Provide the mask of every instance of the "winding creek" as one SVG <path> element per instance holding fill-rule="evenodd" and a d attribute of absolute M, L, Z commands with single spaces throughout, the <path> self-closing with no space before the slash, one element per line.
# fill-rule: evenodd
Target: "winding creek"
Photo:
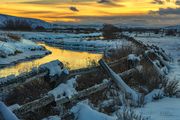
<path fill-rule="evenodd" d="M 48 50 L 52 52 L 52 54 L 50 54 L 42 58 L 33 60 L 32 61 L 28 61 L 20 63 L 10 67 L 5 68 L 0 70 L 0 77 L 5 77 L 13 74 L 16 75 L 20 74 L 21 73 L 30 71 L 33 67 L 37 67 L 42 64 L 55 60 L 59 60 L 64 63 L 67 68 L 72 69 L 76 69 L 88 67 L 90 65 L 90 61 L 93 61 L 98 62 L 98 60 L 102 58 L 102 54 L 94 53 L 84 52 L 76 51 L 66 50 L 50 46 L 45 44 L 40 43 L 38 44 L 43 46 Z"/>

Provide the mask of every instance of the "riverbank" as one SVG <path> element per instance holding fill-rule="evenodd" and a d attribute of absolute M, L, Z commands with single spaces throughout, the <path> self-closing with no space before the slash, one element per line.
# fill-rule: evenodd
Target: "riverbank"
<path fill-rule="evenodd" d="M 23 61 L 26 61 L 43 57 L 51 53 L 51 52 L 45 49 L 46 48 L 33 42 L 25 39 L 13 34 L 7 33 L 5 34 L 0 34 L 0 68 L 3 68 L 7 67 L 12 66 Z"/>
<path fill-rule="evenodd" d="M 37 45 L 43 46 L 47 50 L 51 51 L 51 54 L 49 54 L 39 59 L 28 59 L 28 61 L 22 61 L 22 62 L 17 64 L 13 66 L 8 67 L 0 70 L 0 77 L 5 77 L 12 74 L 17 75 L 18 75 L 23 72 L 27 72 L 32 70 L 31 69 L 35 67 L 39 67 L 42 64 L 47 63 L 54 60 L 59 60 L 63 62 L 65 66 L 69 69 L 76 69 L 88 67 L 91 63 L 92 62 L 93 62 L 97 63 L 99 59 L 101 59 L 103 55 L 101 54 L 85 52 L 80 52 L 68 50 L 61 49 L 56 47 L 54 47 L 41 43 L 40 43 Z"/>

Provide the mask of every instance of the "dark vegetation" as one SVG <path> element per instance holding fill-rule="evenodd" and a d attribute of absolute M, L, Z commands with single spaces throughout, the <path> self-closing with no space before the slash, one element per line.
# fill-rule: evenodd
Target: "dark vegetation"
<path fill-rule="evenodd" d="M 31 31 L 32 29 L 31 25 L 25 20 L 8 20 L 4 22 L 4 28 L 2 29 L 9 30 L 14 30 L 27 31 Z"/>
<path fill-rule="evenodd" d="M 39 98 L 45 94 L 51 89 L 49 84 L 46 82 L 42 80 L 35 80 L 37 81 L 33 81 L 29 83 L 25 83 L 24 85 L 17 86 L 10 94 L 8 98 L 6 100 L 7 105 L 9 105 L 16 104 L 16 103 L 21 105 Z"/>
<path fill-rule="evenodd" d="M 32 23 L 31 25 L 27 20 L 8 20 L 4 22 L 4 27 L 1 29 L 5 30 L 9 30 L 20 31 L 34 31 L 32 30 L 37 31 L 46 31 L 46 29 L 42 26 L 37 26 L 34 28 L 32 27 Z"/>
<path fill-rule="evenodd" d="M 175 30 L 166 30 L 165 33 L 165 35 L 170 36 L 176 36 L 177 31 Z"/>
<path fill-rule="evenodd" d="M 119 35 L 119 34 L 121 31 L 119 28 L 114 26 L 110 24 L 104 24 L 102 29 L 103 37 L 106 39 L 116 39 Z"/>

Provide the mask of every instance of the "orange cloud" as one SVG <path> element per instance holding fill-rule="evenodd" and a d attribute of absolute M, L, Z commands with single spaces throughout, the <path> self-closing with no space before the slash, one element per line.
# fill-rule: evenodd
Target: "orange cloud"
<path fill-rule="evenodd" d="M 45 0 L 12 0 L 1 0 L 0 5 L 0 9 L 1 9 L 0 13 L 4 14 L 8 14 L 18 16 L 29 17 L 36 18 L 52 22 L 57 21 L 69 21 L 76 22 L 82 20 L 80 19 L 76 19 L 76 16 L 90 16 L 94 17 L 111 16 L 122 16 L 139 15 L 143 15 L 148 14 L 150 10 L 152 11 L 156 11 L 160 8 L 167 8 L 169 7 L 176 8 L 177 6 L 175 2 L 168 2 L 164 0 L 163 4 L 153 4 L 151 3 L 155 0 L 108 0 L 110 4 L 106 4 L 98 3 L 97 0 Z M 69 9 L 72 6 L 76 8 L 77 8 L 78 12 L 75 12 Z M 74 16 L 74 18 L 70 18 L 70 16 Z"/>

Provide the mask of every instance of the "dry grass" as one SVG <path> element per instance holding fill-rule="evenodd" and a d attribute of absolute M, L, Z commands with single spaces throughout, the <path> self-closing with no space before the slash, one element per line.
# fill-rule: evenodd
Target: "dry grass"
<path fill-rule="evenodd" d="M 17 35 L 11 33 L 7 33 L 7 36 L 13 40 L 16 41 L 20 41 L 21 39 L 21 37 Z"/>
<path fill-rule="evenodd" d="M 98 64 L 96 60 L 90 60 L 90 58 L 87 62 L 87 67 L 90 68 L 98 66 Z"/>
<path fill-rule="evenodd" d="M 163 80 L 162 79 L 159 75 L 158 76 L 155 70 L 154 72 L 154 69 L 150 63 L 149 63 L 145 60 L 144 59 L 141 63 L 143 66 L 142 77 L 142 81 L 139 81 L 141 84 L 142 85 L 146 86 L 149 91 L 149 92 L 155 89 L 161 88 L 160 87 L 161 85 Z"/>
<path fill-rule="evenodd" d="M 103 56 L 103 60 L 104 59 L 107 61 L 111 61 L 109 62 L 120 59 L 127 56 L 132 53 L 133 50 L 131 46 L 121 46 L 123 47 L 119 47 L 115 49 L 113 49 L 111 50 L 108 56 Z"/>
<path fill-rule="evenodd" d="M 47 83 L 42 80 L 34 80 L 36 81 L 29 82 L 23 85 L 17 87 L 11 92 L 9 96 L 6 100 L 6 103 L 9 105 L 16 104 L 16 103 L 21 105 L 32 101 L 39 98 L 45 94 L 51 89 L 48 83 Z"/>
<path fill-rule="evenodd" d="M 55 105 L 55 103 L 50 103 L 52 104 L 49 104 L 46 106 L 36 110 L 32 112 L 26 113 L 28 114 L 23 115 L 21 119 L 26 120 L 40 120 L 49 116 L 57 115 L 60 113 L 58 111 L 54 109 Z"/>
<path fill-rule="evenodd" d="M 163 85 L 165 94 L 167 95 L 165 96 L 170 96 L 171 97 L 177 95 L 178 92 L 180 92 L 179 83 L 179 81 L 178 80 L 175 80 L 171 81 L 165 81 Z"/>
<path fill-rule="evenodd" d="M 149 120 L 149 118 L 145 117 L 142 116 L 142 115 L 135 113 L 132 109 L 128 108 L 126 108 L 122 110 L 117 112 L 116 114 L 118 118 L 118 120 Z"/>
<path fill-rule="evenodd" d="M 79 91 L 87 88 L 90 87 L 95 86 L 93 85 L 98 84 L 102 82 L 104 78 L 108 77 L 100 71 L 97 72 L 91 73 L 90 74 L 86 74 L 79 76 L 77 81 L 78 85 L 77 90 Z"/>

